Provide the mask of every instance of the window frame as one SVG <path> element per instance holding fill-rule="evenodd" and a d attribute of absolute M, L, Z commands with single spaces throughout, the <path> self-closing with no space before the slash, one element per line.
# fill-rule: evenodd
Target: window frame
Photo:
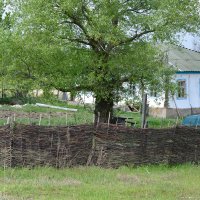
<path fill-rule="evenodd" d="M 177 90 L 177 93 L 176 93 L 176 98 L 177 100 L 184 100 L 187 99 L 187 80 L 186 79 L 177 79 L 176 82 L 177 83 L 177 87 L 179 87 L 179 85 L 178 84 L 179 82 L 185 82 L 185 91 L 184 92 L 185 94 L 184 97 L 180 97 L 178 96 L 178 92 L 180 92 Z M 178 89 L 178 88 L 177 89 Z"/>
<path fill-rule="evenodd" d="M 153 98 L 158 98 L 158 92 L 154 89 L 150 89 L 149 96 Z"/>

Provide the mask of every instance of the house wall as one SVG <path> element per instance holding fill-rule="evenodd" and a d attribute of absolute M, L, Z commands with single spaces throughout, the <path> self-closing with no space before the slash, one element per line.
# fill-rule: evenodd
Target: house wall
<path fill-rule="evenodd" d="M 150 105 L 149 113 L 151 116 L 167 118 L 171 118 L 176 117 L 179 115 L 183 117 L 192 114 L 199 114 L 200 112 L 200 73 L 191 73 L 181 72 L 176 74 L 174 81 L 176 82 L 179 80 L 185 80 L 186 82 L 186 97 L 184 98 L 178 98 L 177 94 L 176 94 L 172 97 L 169 98 L 169 105 L 168 109 L 164 108 L 164 98 L 160 98 L 160 100 L 156 102 L 153 97 L 149 97 L 149 107 Z"/>
<path fill-rule="evenodd" d="M 178 98 L 176 93 L 174 96 L 174 98 L 170 98 L 169 101 L 169 108 L 175 108 L 177 107 L 179 109 L 200 108 L 200 73 L 193 73 L 195 74 L 189 73 L 179 73 L 181 74 L 176 74 L 175 82 L 176 81 L 181 80 L 185 80 L 186 82 L 186 97 L 184 98 Z"/>
<path fill-rule="evenodd" d="M 152 116 L 162 118 L 172 118 L 183 117 L 193 114 L 200 114 L 200 108 L 191 108 L 193 109 L 189 108 L 182 109 L 168 108 L 150 108 L 149 111 L 149 115 Z"/>
<path fill-rule="evenodd" d="M 148 101 L 147 99 L 149 107 L 154 108 L 164 108 L 164 98 L 165 100 L 164 95 L 157 97 L 153 97 L 148 95 Z"/>

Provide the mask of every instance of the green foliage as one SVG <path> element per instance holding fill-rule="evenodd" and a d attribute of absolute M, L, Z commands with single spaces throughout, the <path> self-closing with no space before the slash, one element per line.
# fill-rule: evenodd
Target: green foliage
<path fill-rule="evenodd" d="M 84 1 L 80 0 L 69 1 L 63 0 L 47 1 L 39 0 L 12 1 L 15 12 L 12 17 L 12 31 L 11 36 L 13 44 L 11 45 L 13 49 L 8 74 L 16 74 L 13 84 L 26 91 L 35 87 L 52 88 L 57 88 L 63 91 L 81 91 L 85 90 L 94 92 L 97 100 L 97 104 L 102 101 L 106 102 L 114 101 L 119 99 L 119 92 L 124 90 L 123 83 L 136 83 L 142 85 L 142 89 L 150 87 L 155 87 L 161 83 L 166 83 L 166 76 L 171 75 L 171 70 L 164 67 L 163 63 L 165 59 L 158 46 L 158 42 L 176 42 L 176 32 L 194 32 L 198 30 L 199 26 L 199 0 L 193 0 L 190 1 L 186 0 L 151 0 L 143 1 L 139 0 L 129 1 L 114 0 L 110 1 L 104 0 L 88 0 Z M 158 88 L 165 88 L 166 86 Z"/>
<path fill-rule="evenodd" d="M 24 43 L 28 44 L 27 48 L 31 47 L 32 54 L 28 57 L 38 55 L 31 59 L 38 66 L 37 70 L 41 70 L 41 75 L 45 75 L 52 84 L 58 87 L 66 87 L 63 85 L 80 85 L 84 90 L 84 86 L 92 91 L 101 93 L 105 95 L 106 91 L 103 89 L 106 84 L 113 89 L 120 87 L 123 80 L 128 81 L 132 80 L 138 82 L 141 76 L 145 80 L 155 82 L 157 79 L 151 76 L 159 69 L 159 73 L 163 69 L 161 55 L 155 49 L 149 41 L 168 40 L 175 39 L 175 33 L 182 30 L 189 31 L 193 31 L 197 26 L 198 10 L 196 6 L 198 2 L 194 0 L 189 2 L 185 0 L 180 4 L 178 0 L 169 1 L 128 1 L 123 3 L 117 0 L 110 2 L 104 0 L 100 1 L 75 1 L 71 2 L 61 1 L 48 2 L 39 0 L 30 0 L 20 5 L 21 12 L 20 15 L 21 23 L 17 22 L 16 25 L 18 30 L 23 32 L 23 39 Z M 26 48 L 25 52 L 29 51 Z"/>

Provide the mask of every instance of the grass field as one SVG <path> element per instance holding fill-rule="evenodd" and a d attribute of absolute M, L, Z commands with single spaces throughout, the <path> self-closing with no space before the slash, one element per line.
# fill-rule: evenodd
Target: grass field
<path fill-rule="evenodd" d="M 105 169 L 93 167 L 88 168 L 84 167 L 67 169 L 39 168 L 35 169 L 29 169 L 25 168 L 21 169 L 0 169 L 0 199 L 15 200 L 29 199 L 48 200 L 127 200 L 183 200 L 200 200 L 200 166 L 184 165 L 182 166 L 173 167 L 161 166 L 156 166 L 133 168 L 124 167 L 117 169 Z"/>
<path fill-rule="evenodd" d="M 11 118 L 15 118 L 15 121 L 19 123 L 28 124 L 36 124 L 56 126 L 59 125 L 68 125 L 87 124 L 91 124 L 93 121 L 93 112 L 90 108 L 82 106 L 74 105 L 70 105 L 64 102 L 60 102 L 59 101 L 55 102 L 48 102 L 49 105 L 54 105 L 63 107 L 68 108 L 75 108 L 79 111 L 75 112 L 71 112 L 63 110 L 57 109 L 40 107 L 36 106 L 33 104 L 28 104 L 19 108 L 14 107 L 9 105 L 2 105 L 0 108 L 0 125 L 6 124 L 8 120 L 8 116 Z M 41 116 L 41 122 L 39 122 L 40 120 L 40 114 Z M 14 117 L 14 113 L 15 113 L 15 117 Z"/>
<path fill-rule="evenodd" d="M 8 120 L 8 114 L 3 117 L 3 113 L 8 112 L 16 113 L 15 121 L 19 123 L 29 124 L 54 125 L 71 125 L 88 124 L 92 124 L 94 119 L 93 109 L 92 108 L 88 106 L 86 107 L 78 105 L 71 105 L 66 103 L 66 102 L 55 101 L 53 102 L 41 102 L 43 103 L 47 103 L 47 104 L 59 106 L 78 109 L 78 111 L 76 112 L 67 112 L 62 110 L 47 108 L 39 107 L 32 104 L 26 104 L 28 105 L 21 107 L 23 108 L 17 108 L 10 106 L 6 105 L 2 105 L 0 108 L 0 125 L 6 124 Z M 171 127 L 175 126 L 180 123 L 180 120 L 172 119 L 167 119 L 148 117 L 147 119 L 149 128 L 162 128 Z M 140 128 L 141 126 L 141 117 L 140 113 L 127 112 L 119 111 L 115 111 L 115 116 L 130 117 L 134 119 L 130 121 L 135 122 L 135 127 Z M 18 113 L 26 113 L 26 115 L 25 116 L 17 117 Z M 36 117 L 32 117 L 32 113 L 38 114 L 38 116 Z M 40 121 L 39 117 L 41 114 L 41 118 L 42 116 L 41 122 L 38 121 Z M 51 116 L 52 114 L 56 114 L 56 116 Z M 67 115 L 67 122 L 66 119 L 66 113 Z"/>

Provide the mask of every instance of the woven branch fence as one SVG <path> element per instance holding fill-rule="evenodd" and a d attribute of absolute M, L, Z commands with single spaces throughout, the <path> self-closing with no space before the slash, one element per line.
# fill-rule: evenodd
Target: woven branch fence
<path fill-rule="evenodd" d="M 19 167 L 52 166 L 57 168 L 78 166 L 81 165 L 85 166 L 94 165 L 106 167 L 133 166 L 148 164 L 177 164 L 189 162 L 199 163 L 200 159 L 200 129 L 184 128 L 182 127 L 166 129 L 135 129 L 123 126 L 120 126 L 101 124 L 97 127 L 90 125 L 85 125 L 66 127 L 52 127 L 32 125 L 13 124 L 0 127 L 0 166 L 7 167 Z"/>

